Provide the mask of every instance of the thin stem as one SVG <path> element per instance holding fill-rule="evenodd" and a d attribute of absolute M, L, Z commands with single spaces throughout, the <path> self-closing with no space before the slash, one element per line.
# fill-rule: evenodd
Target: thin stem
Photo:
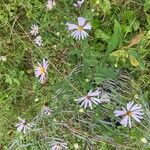
<path fill-rule="evenodd" d="M 50 60 L 48 60 L 49 64 L 53 67 L 64 80 L 66 80 L 67 83 L 76 91 L 82 96 L 83 94 L 70 82 L 58 69 Z M 17 20 L 17 23 L 19 26 L 29 39 L 31 42 L 32 40 L 32 42 L 34 45 L 44 57 L 46 57 L 42 51 L 40 49 L 33 41 L 23 28 Z"/>

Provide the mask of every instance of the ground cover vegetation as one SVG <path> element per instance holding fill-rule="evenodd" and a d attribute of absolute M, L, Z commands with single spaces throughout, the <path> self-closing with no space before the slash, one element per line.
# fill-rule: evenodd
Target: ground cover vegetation
<path fill-rule="evenodd" d="M 1 0 L 0 7 L 0 113 L 0 149 L 21 150 L 45 150 L 49 149 L 56 150 L 115 150 L 149 150 L 150 148 L 150 91 L 150 4 L 150 0 L 55 0 Z"/>

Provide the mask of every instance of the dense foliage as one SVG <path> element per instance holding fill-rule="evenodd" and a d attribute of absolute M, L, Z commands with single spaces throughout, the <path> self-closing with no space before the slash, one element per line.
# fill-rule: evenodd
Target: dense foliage
<path fill-rule="evenodd" d="M 150 110 L 149 106 L 150 92 L 150 43 L 150 0 L 85 0 L 80 9 L 73 6 L 74 0 L 56 0 L 56 6 L 51 10 L 47 10 L 46 6 L 47 0 L 1 0 L 0 9 L 0 56 L 7 56 L 7 61 L 0 60 L 0 149 L 12 149 L 16 150 L 35 149 L 50 149 L 49 142 L 56 139 L 61 139 L 66 142 L 70 150 L 78 149 L 81 150 L 110 150 L 117 149 L 122 150 L 129 149 L 146 150 L 150 149 L 150 120 Z M 115 117 L 114 111 L 119 108 L 126 107 L 126 103 L 133 101 L 142 105 L 144 112 L 144 117 L 139 124 L 134 122 L 132 128 L 121 126 L 117 117 Z M 89 109 L 80 108 L 80 105 L 74 100 L 87 94 L 92 89 L 94 90 L 99 88 L 110 94 L 110 102 L 94 106 L 93 110 Z M 89 36 L 83 40 L 76 40 L 68 33 L 66 22 L 77 23 L 77 17 L 84 17 L 91 23 L 92 29 L 89 33 Z M 39 79 L 35 78 L 34 69 L 38 62 L 42 62 L 43 57 L 49 61 L 49 65 L 47 78 L 44 84 L 39 83 Z M 17 133 L 15 125 L 18 121 L 17 117 L 25 118 L 29 122 L 34 122 L 35 126 L 28 134 Z M 30 33 L 30 29 L 33 24 L 39 25 L 39 33 L 43 40 L 43 46 L 39 47 L 34 43 L 34 40 Z M 39 114 L 44 104 L 53 110 L 51 116 L 44 117 Z"/>

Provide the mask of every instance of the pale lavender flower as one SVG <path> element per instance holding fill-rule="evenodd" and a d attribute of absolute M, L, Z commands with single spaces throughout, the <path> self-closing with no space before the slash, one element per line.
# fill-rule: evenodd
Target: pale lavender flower
<path fill-rule="evenodd" d="M 88 36 L 90 35 L 84 30 L 91 30 L 92 28 L 89 22 L 88 24 L 86 19 L 82 17 L 78 17 L 78 25 L 73 24 L 69 23 L 65 24 L 68 26 L 68 30 L 71 31 L 72 31 L 71 36 L 75 38 L 77 40 L 83 39 L 87 37 Z"/>
<path fill-rule="evenodd" d="M 39 30 L 38 25 L 34 24 L 31 26 L 30 34 L 31 32 L 31 35 L 36 37 L 38 35 L 39 31 L 37 30 Z"/>
<path fill-rule="evenodd" d="M 134 104 L 133 100 L 131 103 L 130 101 L 127 105 L 127 108 L 122 107 L 122 110 L 117 110 L 114 112 L 116 117 L 121 116 L 123 116 L 123 118 L 120 122 L 120 124 L 121 124 L 125 127 L 127 127 L 128 124 L 131 129 L 131 118 L 135 119 L 138 123 L 140 123 L 142 118 L 143 118 L 142 115 L 144 114 L 143 111 L 143 110 L 139 104 L 132 105 Z"/>
<path fill-rule="evenodd" d="M 41 38 L 41 36 L 37 36 L 34 40 L 35 44 L 39 46 L 39 47 L 42 46 L 43 46 L 42 36 Z"/>
<path fill-rule="evenodd" d="M 51 149 L 54 150 L 64 150 L 68 149 L 67 144 L 67 143 L 55 141 L 52 141 L 50 144 Z"/>
<path fill-rule="evenodd" d="M 24 134 L 28 132 L 26 131 L 29 131 L 33 125 L 26 122 L 25 119 L 22 119 L 18 117 L 19 121 L 20 122 L 15 125 L 17 127 L 17 131 L 20 132 L 24 133 Z"/>
<path fill-rule="evenodd" d="M 78 8 L 82 8 L 81 7 L 84 2 L 84 0 L 79 0 L 75 3 L 73 3 L 74 7 Z"/>
<path fill-rule="evenodd" d="M 51 116 L 52 112 L 52 111 L 49 107 L 44 105 L 42 108 L 41 113 L 42 116 L 47 115 L 47 116 Z"/>
<path fill-rule="evenodd" d="M 102 103 L 101 99 L 99 98 L 98 97 L 100 93 L 100 92 L 101 91 L 97 90 L 93 92 L 91 91 L 93 90 L 90 90 L 87 95 L 82 97 L 78 99 L 75 100 L 79 103 L 81 103 L 81 105 L 80 106 L 85 108 L 85 110 L 88 106 L 89 107 L 92 109 L 92 105 L 93 103 L 97 105 L 100 103 Z"/>
<path fill-rule="evenodd" d="M 48 0 L 46 6 L 48 10 L 51 10 L 55 5 L 56 7 L 56 3 L 55 0 Z"/>
<path fill-rule="evenodd" d="M 42 64 L 38 63 L 38 65 L 35 69 L 35 75 L 36 77 L 40 77 L 40 81 L 39 79 L 40 83 L 43 83 L 46 75 L 47 73 L 48 65 L 48 61 L 44 59 L 43 60 Z"/>

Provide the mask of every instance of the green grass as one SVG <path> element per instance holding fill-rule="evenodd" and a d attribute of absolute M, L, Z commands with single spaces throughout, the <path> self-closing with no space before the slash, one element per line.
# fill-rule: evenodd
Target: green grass
<path fill-rule="evenodd" d="M 89 0 L 84 3 L 81 9 L 75 9 L 72 5 L 74 0 L 57 0 L 55 8 L 48 12 L 45 7 L 46 1 L 42 0 L 1 0 L 0 11 L 0 55 L 8 56 L 6 62 L 0 61 L 0 149 L 26 150 L 49 149 L 48 142 L 55 138 L 62 139 L 68 143 L 69 150 L 74 150 L 74 144 L 79 144 L 79 150 L 110 150 L 117 149 L 122 150 L 131 149 L 150 150 L 150 133 L 149 122 L 150 76 L 149 72 L 150 64 L 150 48 L 149 44 L 150 36 L 150 4 L 149 0 L 98 0 Z M 131 99 L 143 105 L 144 112 L 145 114 L 141 124 L 135 123 L 134 127 L 131 129 L 116 125 L 118 120 L 114 115 L 114 110 L 126 105 Z M 97 87 L 101 87 L 107 90 L 111 91 L 111 104 L 104 104 L 94 107 L 93 111 L 88 109 L 82 112 L 79 106 L 74 99 L 86 94 L 90 89 L 94 89 Z M 67 30 L 66 22 L 71 22 L 76 23 L 78 15 L 87 18 L 92 25 L 92 30 L 89 37 L 82 41 L 77 41 L 72 38 Z M 34 67 L 37 63 L 42 61 L 43 57 L 49 59 L 48 80 L 47 84 L 41 85 L 35 77 L 34 72 Z M 34 120 L 36 123 L 36 128 L 28 135 L 24 135 L 16 132 L 15 124 L 18 116 L 25 118 L 30 122 Z M 35 45 L 29 32 L 31 27 L 35 22 L 40 27 L 39 31 L 45 45 L 39 48 Z M 42 107 L 47 101 L 49 106 L 53 111 L 52 116 L 47 118 L 37 117 Z M 144 144 L 140 138 L 146 138 L 148 143 Z"/>

